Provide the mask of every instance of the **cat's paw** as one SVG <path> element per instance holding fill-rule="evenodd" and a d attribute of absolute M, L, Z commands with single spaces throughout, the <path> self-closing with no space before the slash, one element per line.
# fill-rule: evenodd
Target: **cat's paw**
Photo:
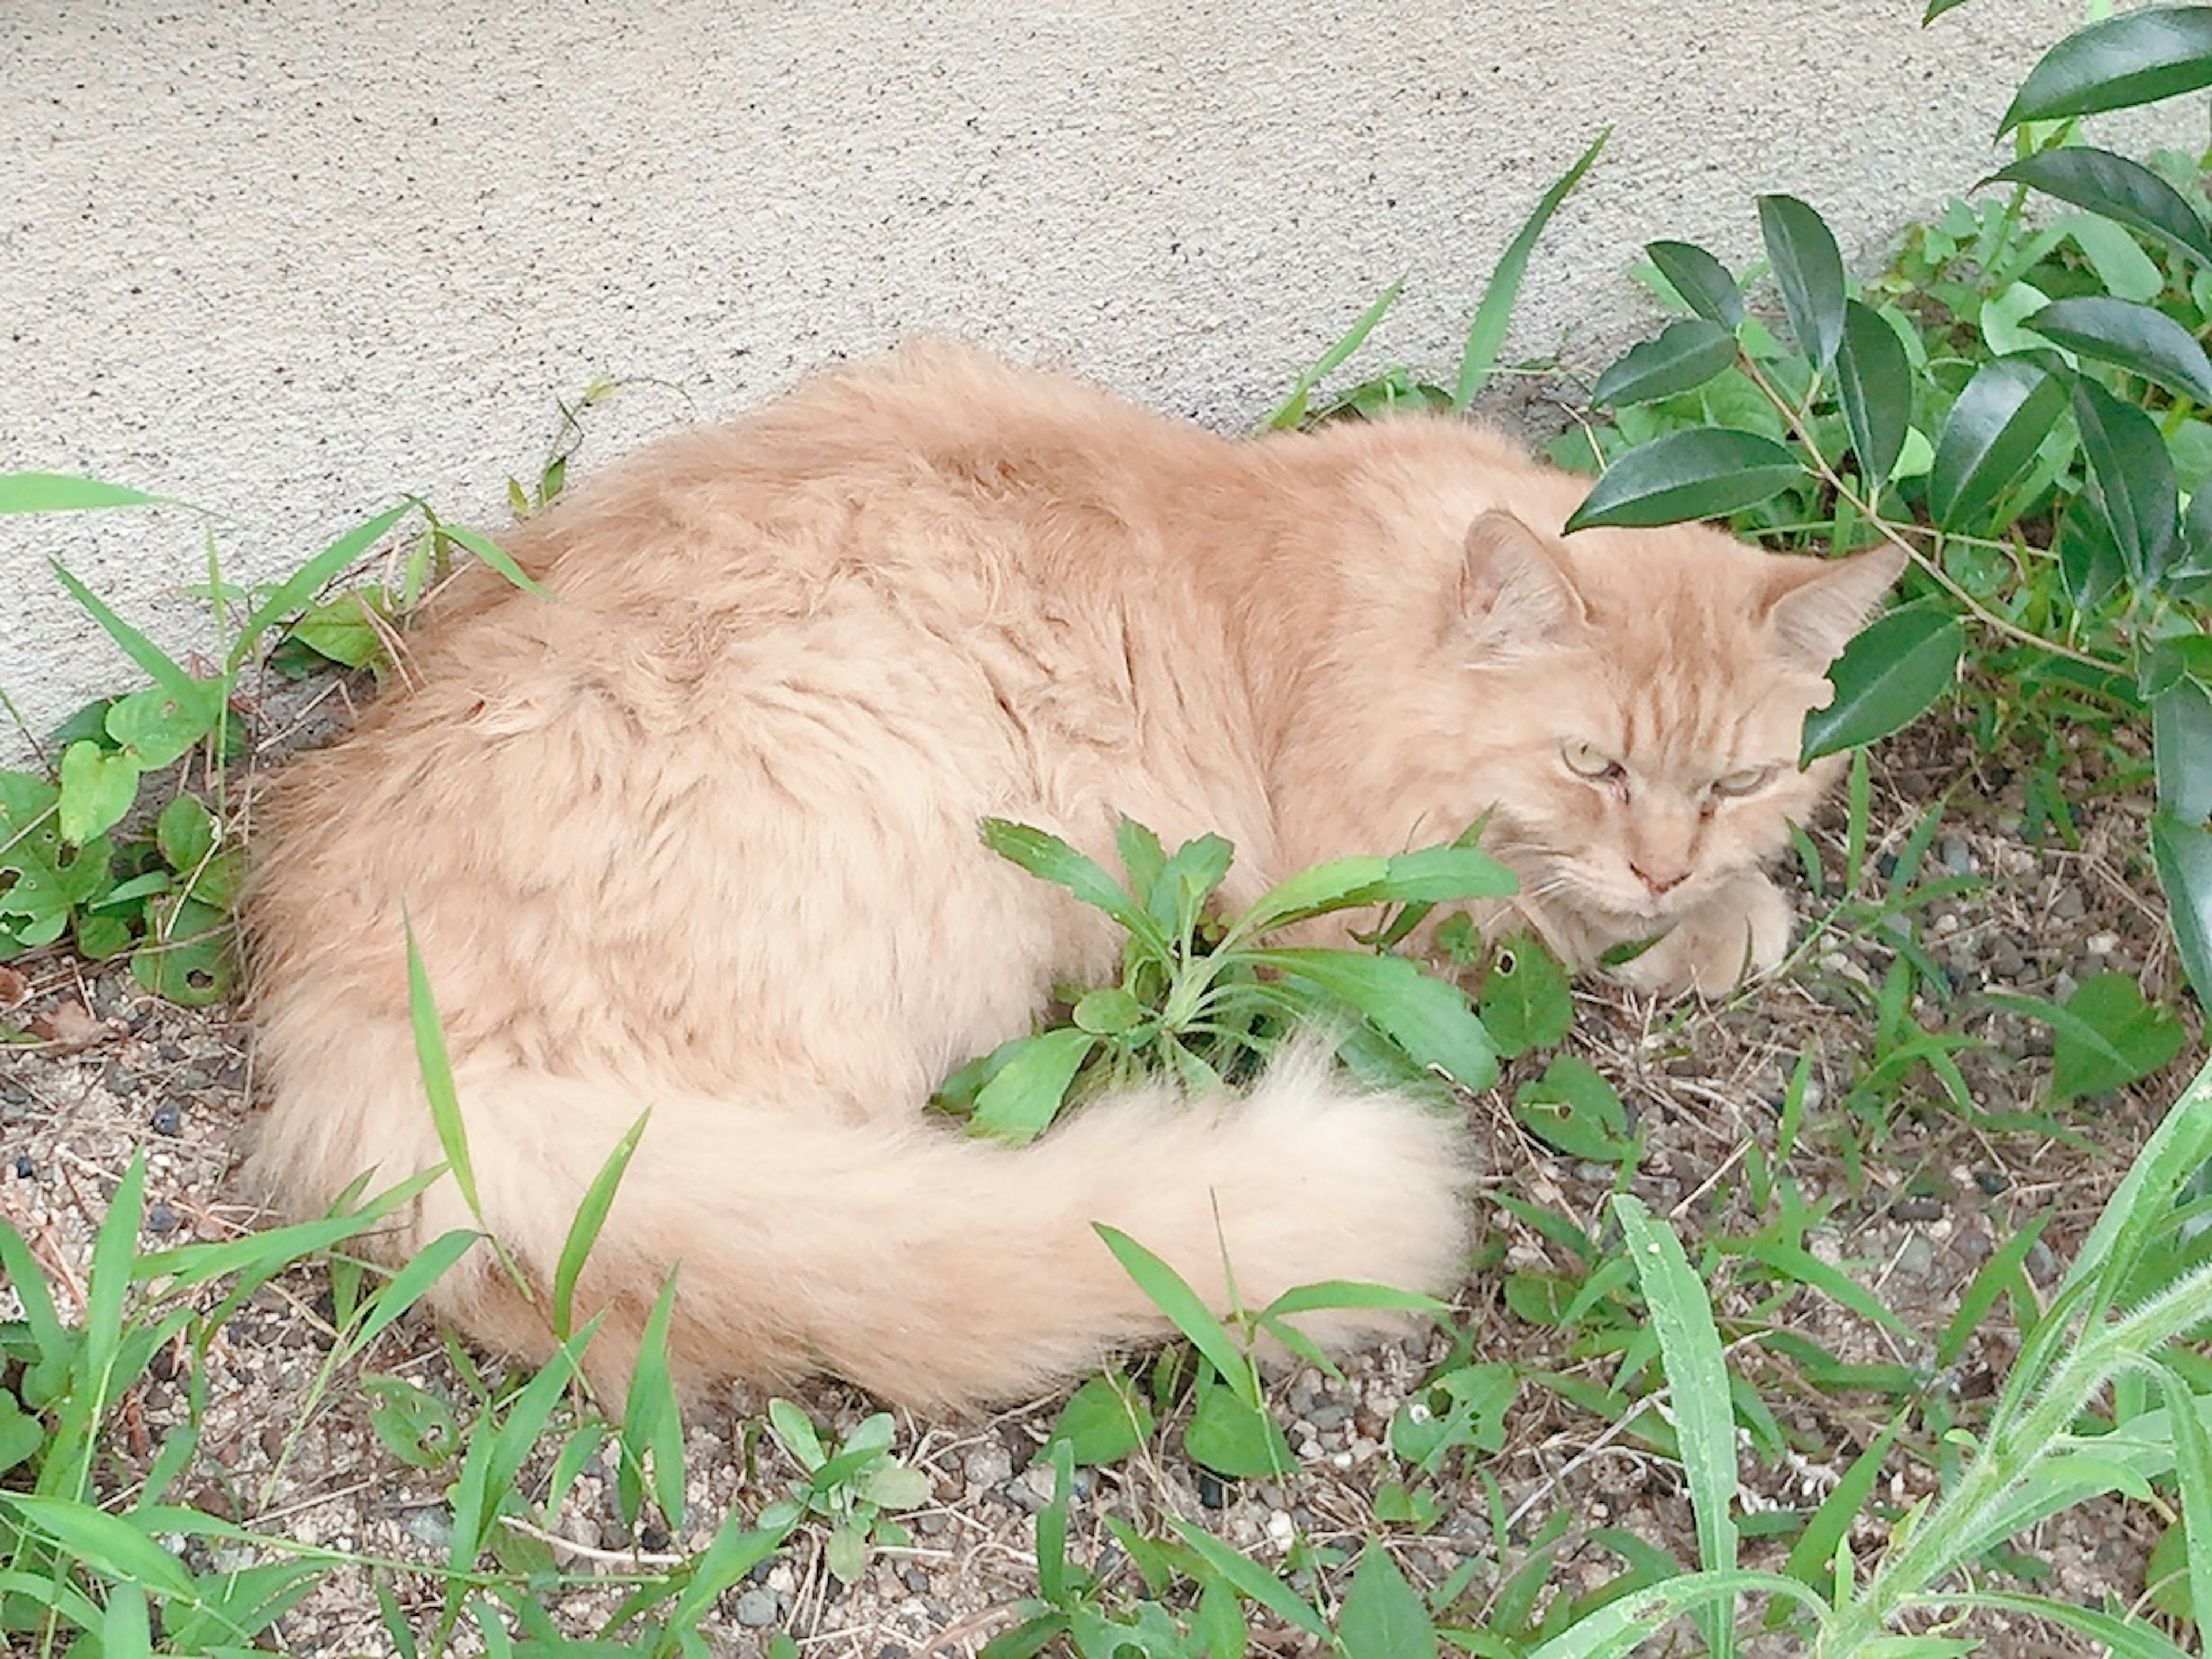
<path fill-rule="evenodd" d="M 1774 969 L 1786 952 L 1792 921 L 1789 904 L 1778 890 L 1763 876 L 1752 874 L 1731 881 L 1699 908 L 1686 914 L 1652 946 L 1614 970 L 1616 976 L 1638 989 L 1670 997 L 1692 991 L 1707 995 L 1721 994 Z"/>

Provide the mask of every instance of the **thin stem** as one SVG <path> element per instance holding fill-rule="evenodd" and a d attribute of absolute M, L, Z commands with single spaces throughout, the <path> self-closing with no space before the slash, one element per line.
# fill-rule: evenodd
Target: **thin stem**
<path fill-rule="evenodd" d="M 2068 660 L 2106 672 L 2124 672 L 2126 665 L 2075 649 L 2018 626 L 1988 609 L 1875 508 L 1863 495 L 1850 489 L 1822 454 L 1808 429 L 1802 413 L 1771 386 L 1748 355 L 1739 352 L 1739 367 L 1782 416 L 1811 460 L 1819 476 L 1887 541 L 1926 571 L 1947 592 L 1984 628 L 2008 638 Z"/>

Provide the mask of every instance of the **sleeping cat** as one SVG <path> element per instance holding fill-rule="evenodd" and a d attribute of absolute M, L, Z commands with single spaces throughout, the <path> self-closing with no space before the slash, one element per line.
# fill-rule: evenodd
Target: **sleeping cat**
<path fill-rule="evenodd" d="M 247 911 L 270 1106 L 255 1161 L 286 1207 L 312 1212 L 373 1165 L 382 1185 L 441 1159 L 410 1036 L 402 920 L 410 920 L 445 1025 L 485 1218 L 542 1291 L 585 1188 L 637 1114 L 652 1116 L 580 1286 L 579 1311 L 607 1311 L 599 1364 L 617 1374 L 665 1273 L 682 1263 L 669 1352 L 679 1375 L 776 1380 L 827 1368 L 891 1401 L 939 1408 L 1022 1397 L 1164 1327 L 1091 1230 L 1107 1221 L 1159 1252 L 1218 1306 L 1334 1277 L 1443 1290 L 1456 1282 L 1466 1231 L 1455 1130 L 1429 1110 L 1294 1061 L 1237 1097 L 1186 1103 L 1164 1086 L 1092 1102 L 1032 1147 L 1011 1151 L 923 1119 L 923 1101 L 951 1066 L 1025 1030 L 1055 985 L 1110 975 L 1118 946 L 1099 918 L 985 849 L 977 821 L 994 813 L 1048 829 L 1103 858 L 1123 813 L 1174 839 L 1218 830 L 1237 846 L 1231 902 L 1314 860 L 1446 839 L 1486 811 L 1486 844 L 1520 873 L 1515 913 L 1580 966 L 1617 941 L 1662 935 L 1623 975 L 1654 991 L 1722 990 L 1779 959 L 1788 907 L 1759 870 L 1823 781 L 1795 764 L 1802 716 L 1827 695 L 1824 670 L 1897 572 L 1886 553 L 1826 562 L 1761 555 L 1701 527 L 1559 533 L 1583 486 L 1466 425 L 1415 418 L 1237 441 L 1146 413 L 1071 381 L 938 345 L 816 380 L 742 421 L 671 437 L 510 532 L 504 544 L 550 597 L 477 573 L 438 601 L 389 692 L 344 739 L 291 767 L 256 810 L 260 860 Z M 433 1298 L 466 1330 L 501 1349 L 544 1353 L 547 1322 L 477 1254 Z M 386 1248 L 405 1251 L 468 1219 L 451 1181 L 420 1198 Z M 1316 1316 L 1316 1334 L 1342 1340 L 1372 1315 Z"/>

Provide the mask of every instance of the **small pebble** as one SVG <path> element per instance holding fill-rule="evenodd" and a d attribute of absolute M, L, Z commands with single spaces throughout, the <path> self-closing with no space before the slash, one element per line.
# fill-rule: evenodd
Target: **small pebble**
<path fill-rule="evenodd" d="M 775 1620 L 777 1611 L 776 1599 L 771 1592 L 757 1589 L 744 1592 L 738 1597 L 734 1610 L 734 1616 L 738 1624 L 747 1628 L 765 1628 Z"/>
<path fill-rule="evenodd" d="M 988 1443 L 970 1451 L 963 1461 L 963 1475 L 971 1486 L 991 1487 L 1008 1480 L 1012 1472 L 1012 1459 L 1003 1445 Z"/>
<path fill-rule="evenodd" d="M 31 1180 L 35 1175 L 35 1166 L 28 1153 L 18 1153 L 14 1159 L 14 1171 L 18 1179 Z"/>
<path fill-rule="evenodd" d="M 128 1097 L 137 1089 L 137 1079 L 131 1072 L 119 1064 L 107 1068 L 102 1078 L 103 1086 L 112 1094 L 119 1097 Z"/>
<path fill-rule="evenodd" d="M 150 1125 L 156 1133 L 172 1136 L 178 1134 L 181 1127 L 181 1116 L 179 1106 L 174 1101 L 164 1101 L 155 1107 L 150 1116 Z"/>
<path fill-rule="evenodd" d="M 1196 1473 L 1196 1486 L 1200 1504 L 1207 1509 L 1218 1510 L 1224 1507 L 1225 1500 L 1225 1488 L 1220 1478 L 1209 1470 L 1200 1468 Z"/>
<path fill-rule="evenodd" d="M 175 1231 L 178 1224 L 178 1219 L 173 1211 L 165 1203 L 157 1202 L 149 1206 L 146 1215 L 145 1224 L 148 1230 L 158 1236 L 165 1236 Z"/>

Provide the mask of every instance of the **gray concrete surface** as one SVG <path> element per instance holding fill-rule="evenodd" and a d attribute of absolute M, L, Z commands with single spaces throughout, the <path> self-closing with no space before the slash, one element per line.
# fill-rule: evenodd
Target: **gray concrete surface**
<path fill-rule="evenodd" d="M 1510 349 L 1595 362 L 1643 313 L 1623 269 L 1644 239 L 1683 235 L 1741 258 L 1757 246 L 1752 195 L 1782 189 L 1814 201 L 1858 250 L 1987 170 L 1996 113 L 2027 64 L 2083 15 L 2079 0 L 1978 0 L 1922 31 L 1919 0 L 1529 0 L 1058 3 L 523 0 L 481 10 L 422 0 L 14 0 L 0 26 L 0 467 L 89 471 L 215 507 L 225 574 L 266 580 L 400 489 L 494 525 L 505 475 L 532 467 L 563 396 L 596 374 L 641 380 L 593 428 L 586 467 L 690 411 L 719 414 L 767 395 L 807 368 L 926 329 L 1070 362 L 1136 398 L 1229 426 L 1249 422 L 1393 275 L 1411 279 L 1372 356 L 1445 364 L 1476 287 L 1540 188 L 1607 122 L 1614 138 L 1534 258 Z M 205 612 L 179 592 L 204 575 L 198 520 L 168 512 L 0 522 L 0 682 L 35 732 L 132 673 L 52 581 L 45 560 L 58 555 L 173 650 L 206 643 Z"/>

